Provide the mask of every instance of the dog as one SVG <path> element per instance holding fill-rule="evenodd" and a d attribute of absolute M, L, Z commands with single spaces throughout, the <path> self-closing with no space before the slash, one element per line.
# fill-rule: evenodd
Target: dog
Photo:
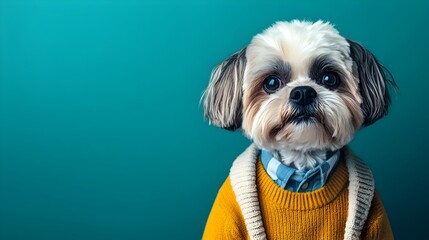
<path fill-rule="evenodd" d="M 360 44 L 344 37 L 328 22 L 320 21 L 312 22 L 295 20 L 288 22 L 278 22 L 254 37 L 249 44 L 214 68 L 208 86 L 202 96 L 204 114 L 211 124 L 232 131 L 239 130 L 253 142 L 233 163 L 228 177 L 220 189 L 209 215 L 202 239 L 394 239 L 387 214 L 375 189 L 373 174 L 367 165 L 353 153 L 347 145 L 352 139 L 356 131 L 372 124 L 387 114 L 391 102 L 388 87 L 389 83 L 396 87 L 392 74 L 380 64 L 371 52 Z"/>

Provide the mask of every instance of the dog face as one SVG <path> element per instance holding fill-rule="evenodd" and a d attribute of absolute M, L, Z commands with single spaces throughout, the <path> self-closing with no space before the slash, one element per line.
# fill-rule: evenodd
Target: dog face
<path fill-rule="evenodd" d="M 204 107 L 205 115 L 214 125 L 231 130 L 240 129 L 260 147 L 270 150 L 289 149 L 303 151 L 325 149 L 335 150 L 347 144 L 360 127 L 370 125 L 387 114 L 390 99 L 386 87 L 386 77 L 380 64 L 370 52 L 357 43 L 342 37 L 332 25 L 319 21 L 314 23 L 294 21 L 290 22 L 278 22 L 260 34 L 256 35 L 248 46 L 231 56 L 214 69 L 209 85 L 204 94 Z"/>

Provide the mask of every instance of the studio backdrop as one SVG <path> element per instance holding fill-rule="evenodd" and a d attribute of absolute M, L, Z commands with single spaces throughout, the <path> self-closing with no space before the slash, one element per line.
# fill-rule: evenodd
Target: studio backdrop
<path fill-rule="evenodd" d="M 251 143 L 238 132 L 229 132 L 209 125 L 199 104 L 201 95 L 207 85 L 212 68 L 230 55 L 248 44 L 252 37 L 277 21 L 297 19 L 314 21 L 320 19 L 331 22 L 345 36 L 361 43 L 373 52 L 381 63 L 392 72 L 401 91 L 392 95 L 393 104 L 389 115 L 375 124 L 360 131 L 351 144 L 355 152 L 365 160 L 375 173 L 376 187 L 384 203 L 397 239 L 422 239 L 426 236 L 429 211 L 425 191 L 429 189 L 426 171 L 429 167 L 427 148 L 429 115 L 427 107 L 429 38 L 428 16 L 429 4 L 424 1 L 289 1 L 230 1 L 152 0 L 148 1 L 126 0 L 44 0 L 38 1 L 0 0 L 0 240 L 35 239 L 92 239 L 200 239 L 210 210 L 219 188 L 228 174 L 232 161 Z"/>

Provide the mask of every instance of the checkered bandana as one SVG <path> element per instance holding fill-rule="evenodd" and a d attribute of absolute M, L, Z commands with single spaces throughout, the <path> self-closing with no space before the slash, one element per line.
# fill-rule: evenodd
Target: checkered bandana
<path fill-rule="evenodd" d="M 266 150 L 261 150 L 261 157 L 262 163 L 266 171 L 271 178 L 282 188 L 290 191 L 297 192 L 308 192 L 316 190 L 324 186 L 331 173 L 336 166 L 340 155 L 340 151 L 338 150 L 329 154 L 328 159 L 323 161 L 323 163 L 314 168 L 307 171 L 301 171 L 287 166 L 283 164 L 272 156 L 271 153 Z"/>

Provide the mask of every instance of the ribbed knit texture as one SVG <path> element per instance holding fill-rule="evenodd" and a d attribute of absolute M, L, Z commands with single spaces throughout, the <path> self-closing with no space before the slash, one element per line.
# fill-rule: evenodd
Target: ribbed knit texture
<path fill-rule="evenodd" d="M 230 172 L 230 177 L 234 183 L 232 187 L 235 193 L 241 192 L 235 195 L 238 203 L 245 218 L 244 217 L 248 233 L 252 236 L 252 240 L 265 240 L 266 236 L 262 220 L 258 199 L 258 192 L 256 184 L 256 174 L 255 167 L 257 158 L 256 156 L 259 152 L 253 144 L 235 160 Z"/>
<path fill-rule="evenodd" d="M 260 186 L 260 203 L 267 234 L 269 239 L 344 239 L 345 223 L 347 218 L 348 196 L 347 186 L 348 180 L 348 174 L 344 163 L 340 162 L 334 174 L 324 187 L 312 192 L 304 193 L 298 193 L 282 190 L 273 182 L 261 167 L 261 163 L 257 165 L 258 179 L 258 186 Z"/>
<path fill-rule="evenodd" d="M 265 171 L 260 161 L 256 162 L 256 150 L 248 149 L 239 157 L 245 157 L 249 159 L 255 159 L 254 175 L 249 172 L 248 176 L 236 176 L 232 175 L 226 180 L 219 192 L 206 225 L 203 239 L 268 239 L 272 240 L 279 239 L 354 239 L 345 237 L 346 224 L 348 213 L 348 201 L 349 195 L 348 184 L 349 174 L 343 159 L 339 164 L 337 168 L 325 186 L 315 191 L 306 193 L 289 192 L 282 189 L 271 179 Z M 377 194 L 372 200 L 371 207 L 360 235 L 362 239 L 393 239 L 388 219 L 383 206 Z M 253 179 L 253 186 L 242 185 L 232 186 L 230 182 L 242 183 L 236 179 L 241 177 L 245 180 Z M 238 200 L 235 192 L 238 188 L 255 188 L 246 195 L 242 195 Z M 245 164 L 239 164 L 234 167 L 250 167 Z M 248 229 L 254 223 L 263 224 Z M 242 213 L 242 209 L 246 209 L 247 213 Z M 246 218 L 242 215 L 251 216 Z M 255 206 L 255 195 L 257 204 Z"/>
<path fill-rule="evenodd" d="M 344 153 L 348 170 L 350 175 L 349 178 L 349 202 L 348 211 L 349 215 L 346 224 L 346 229 L 344 239 L 357 240 L 360 238 L 361 230 L 363 229 L 371 204 L 372 199 L 375 191 L 375 185 L 373 176 L 371 171 L 366 164 L 352 153 L 350 149 L 344 148 Z"/>

